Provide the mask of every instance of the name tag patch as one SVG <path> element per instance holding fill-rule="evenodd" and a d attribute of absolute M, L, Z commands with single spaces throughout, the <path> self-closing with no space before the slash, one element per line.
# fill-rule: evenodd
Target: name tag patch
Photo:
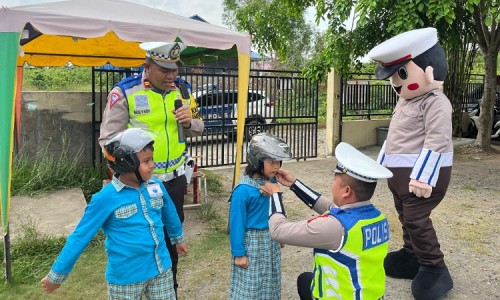
<path fill-rule="evenodd" d="M 385 219 L 373 224 L 362 227 L 363 237 L 363 250 L 366 250 L 382 244 L 389 240 L 389 227 L 388 223 L 386 219 Z"/>
<path fill-rule="evenodd" d="M 158 183 L 154 183 L 147 186 L 148 193 L 151 198 L 163 197 L 163 193 Z"/>
<path fill-rule="evenodd" d="M 150 108 L 148 97 L 145 95 L 135 95 L 134 97 L 135 105 L 134 114 L 145 114 L 150 113 L 151 109 Z"/>

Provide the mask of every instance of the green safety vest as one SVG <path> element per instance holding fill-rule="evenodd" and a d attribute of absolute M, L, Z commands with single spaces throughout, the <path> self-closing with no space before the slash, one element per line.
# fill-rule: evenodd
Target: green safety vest
<path fill-rule="evenodd" d="M 184 161 L 184 152 L 186 147 L 185 143 L 179 142 L 178 129 L 178 124 L 172 111 L 174 108 L 174 102 L 177 98 L 181 99 L 179 90 L 173 90 L 163 98 L 161 94 L 156 92 L 151 89 L 140 89 L 127 96 L 129 111 L 129 122 L 128 127 L 136 127 L 146 129 L 152 131 L 156 134 L 154 137 L 154 158 L 155 168 L 153 173 L 158 174 L 168 173 L 177 169 Z"/>
<path fill-rule="evenodd" d="M 320 299 L 359 299 L 370 300 L 383 298 L 385 290 L 385 273 L 383 262 L 388 252 L 389 226 L 387 220 L 373 205 L 368 205 L 344 210 L 337 208 L 331 210 L 329 214 L 338 219 L 344 227 L 346 232 L 343 245 L 336 251 L 321 249 L 314 249 L 314 259 L 315 263 L 314 276 L 311 287 L 313 297 Z"/>

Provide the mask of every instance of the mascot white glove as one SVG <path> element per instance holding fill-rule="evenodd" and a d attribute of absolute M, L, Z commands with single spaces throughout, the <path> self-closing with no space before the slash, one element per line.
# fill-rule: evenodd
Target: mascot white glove
<path fill-rule="evenodd" d="M 409 183 L 409 191 L 410 193 L 414 193 L 417 197 L 429 198 L 432 192 L 432 186 L 428 184 L 418 181 L 414 179 L 411 179 Z"/>

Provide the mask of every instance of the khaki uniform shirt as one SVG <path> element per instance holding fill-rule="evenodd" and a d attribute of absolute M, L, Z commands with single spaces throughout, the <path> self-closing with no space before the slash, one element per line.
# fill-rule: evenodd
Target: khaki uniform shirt
<path fill-rule="evenodd" d="M 331 250 L 338 250 L 342 245 L 343 238 L 345 234 L 344 228 L 338 219 L 334 217 L 324 213 L 337 206 L 327 197 L 321 196 L 314 205 L 313 210 L 321 214 L 310 219 L 296 222 L 289 222 L 285 216 L 281 214 L 273 214 L 269 220 L 269 228 L 272 239 L 276 241 L 284 244 L 303 247 L 316 248 Z M 362 206 L 371 204 L 371 200 L 344 205 L 340 207 L 344 209 Z"/>

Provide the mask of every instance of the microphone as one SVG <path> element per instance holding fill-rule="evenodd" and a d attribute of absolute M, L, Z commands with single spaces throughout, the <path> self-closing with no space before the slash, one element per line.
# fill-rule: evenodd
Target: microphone
<path fill-rule="evenodd" d="M 184 134 L 183 130 L 184 128 L 182 124 L 178 122 L 178 135 L 179 143 L 183 143 L 185 142 L 184 138 Z M 181 99 L 176 99 L 174 103 L 174 107 L 176 111 L 180 108 L 181 108 L 183 104 Z"/>

